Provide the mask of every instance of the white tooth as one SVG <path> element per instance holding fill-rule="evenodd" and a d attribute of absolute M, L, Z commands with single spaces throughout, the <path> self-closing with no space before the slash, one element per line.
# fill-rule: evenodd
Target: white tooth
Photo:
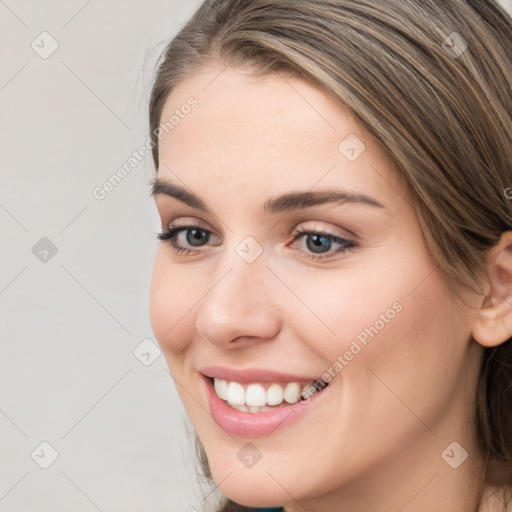
<path fill-rule="evenodd" d="M 305 400 L 306 399 L 310 396 L 308 391 L 311 386 L 310 384 L 306 384 L 302 389 L 300 395 L 301 393 L 301 398 L 302 396 Z"/>
<path fill-rule="evenodd" d="M 249 408 L 245 405 L 232 405 L 232 407 L 242 412 L 249 412 Z"/>
<path fill-rule="evenodd" d="M 245 391 L 242 385 L 236 382 L 230 382 L 227 387 L 227 400 L 230 405 L 245 405 Z"/>
<path fill-rule="evenodd" d="M 266 403 L 269 405 L 279 405 L 283 400 L 283 391 L 282 386 L 276 383 L 272 383 L 268 388 L 266 392 Z"/>
<path fill-rule="evenodd" d="M 271 409 L 271 407 L 266 406 L 262 406 L 264 407 L 261 407 L 261 412 L 263 412 L 270 411 Z"/>
<path fill-rule="evenodd" d="M 296 382 L 291 382 L 287 384 L 283 394 L 284 398 L 285 401 L 291 404 L 296 403 L 298 400 L 301 389 L 300 385 Z"/>
<path fill-rule="evenodd" d="M 223 379 L 219 379 L 220 381 L 219 387 L 220 391 L 220 398 L 227 401 L 227 391 L 228 385 L 227 381 Z"/>
<path fill-rule="evenodd" d="M 266 393 L 264 388 L 259 384 L 251 384 L 246 388 L 245 401 L 246 405 L 251 406 L 262 406 L 266 405 Z"/>
<path fill-rule="evenodd" d="M 227 400 L 227 383 L 224 379 L 214 378 L 214 387 L 217 394 L 219 398 L 223 400 Z"/>
<path fill-rule="evenodd" d="M 262 407 L 260 406 L 249 406 L 248 408 L 250 413 L 257 413 L 261 412 Z"/>

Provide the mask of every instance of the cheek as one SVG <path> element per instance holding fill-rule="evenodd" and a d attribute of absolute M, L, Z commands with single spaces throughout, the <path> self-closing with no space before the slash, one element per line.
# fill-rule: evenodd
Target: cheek
<path fill-rule="evenodd" d="M 290 304 L 294 304 L 294 322 L 290 322 L 290 308 L 285 313 L 285 324 L 295 329 L 294 338 L 308 344 L 310 349 L 321 355 L 324 360 L 332 363 L 337 360 L 337 356 L 343 354 L 352 347 L 354 352 L 358 351 L 355 341 L 363 348 L 369 345 L 371 340 L 384 334 L 403 312 L 403 305 L 406 295 L 412 287 L 406 274 L 402 272 L 396 275 L 386 268 L 385 262 L 381 259 L 378 264 L 368 265 L 361 263 L 334 271 L 322 271 L 309 275 L 307 271 L 303 271 L 300 277 L 290 275 L 286 276 L 287 282 L 293 283 L 293 289 L 300 300 L 290 300 Z M 364 274 L 359 270 L 365 267 Z"/>
<path fill-rule="evenodd" d="M 349 349 L 352 341 L 357 340 L 363 347 L 374 339 L 387 340 L 386 344 L 391 345 L 405 340 L 409 346 L 419 337 L 429 332 L 442 333 L 444 328 L 440 323 L 453 323 L 456 319 L 451 319 L 452 299 L 448 298 L 446 285 L 442 281 L 437 271 L 432 272 L 434 266 L 421 242 L 413 245 L 414 234 L 407 233 L 402 240 L 398 240 L 386 247 L 377 247 L 347 261 L 347 265 L 336 271 L 327 271 L 309 275 L 302 275 L 300 279 L 295 276 L 295 292 L 318 318 L 316 323 L 313 315 L 309 315 L 311 327 L 308 336 L 300 336 L 304 340 L 311 340 L 317 351 L 321 350 L 331 359 L 344 350 Z M 321 328 L 324 335 L 319 341 L 318 334 Z"/>
<path fill-rule="evenodd" d="M 361 349 L 341 371 L 339 379 L 342 402 L 350 408 L 346 421 L 342 421 L 341 429 L 349 432 L 355 422 L 359 427 L 359 434 L 374 440 L 368 443 L 367 457 L 370 461 L 372 451 L 384 450 L 384 442 L 393 450 L 399 446 L 403 439 L 414 438 L 423 433 L 428 436 L 428 430 L 425 425 L 436 431 L 436 426 L 449 417 L 450 405 L 465 367 L 470 332 L 467 321 L 450 296 L 438 273 L 434 272 L 415 289 L 405 281 L 394 281 L 397 286 L 390 295 L 382 295 L 381 307 L 366 309 L 366 318 L 359 317 L 357 321 L 364 321 L 363 330 L 355 323 L 351 323 L 352 340 L 356 341 Z M 377 322 L 379 315 L 395 299 L 400 305 L 393 318 Z M 379 431 L 376 437 L 375 418 L 379 418 Z M 354 333 L 365 334 L 365 343 L 360 343 L 361 336 Z"/>
<path fill-rule="evenodd" d="M 437 400 L 439 407 L 446 397 L 450 396 L 464 368 L 470 337 L 470 323 L 462 310 L 457 307 L 437 272 L 435 272 L 414 291 L 402 299 L 403 309 L 396 321 L 391 323 L 383 338 L 380 357 L 374 364 L 375 372 L 386 376 L 388 384 L 398 391 L 413 406 L 424 410 L 427 415 L 429 409 Z"/>
<path fill-rule="evenodd" d="M 353 407 L 351 418 L 357 418 L 359 425 L 367 425 L 369 435 L 374 426 L 367 424 L 368 407 L 388 417 L 398 418 L 388 413 L 393 409 L 397 415 L 408 411 L 394 393 L 412 407 L 432 418 L 436 413 L 435 409 L 450 396 L 463 369 L 471 325 L 456 304 L 438 271 L 432 272 L 433 265 L 425 252 L 409 248 L 403 253 L 409 255 L 397 265 L 395 255 L 382 254 L 378 261 L 345 269 L 337 276 L 326 273 L 314 279 L 305 279 L 294 289 L 308 307 L 318 315 L 319 320 L 308 314 L 309 326 L 305 321 L 295 327 L 295 335 L 326 363 L 325 371 L 338 389 L 345 407 Z M 356 269 L 365 267 L 364 276 Z"/>
<path fill-rule="evenodd" d="M 202 296 L 202 290 L 198 283 L 194 283 L 193 275 L 185 267 L 174 264 L 169 260 L 166 248 L 159 248 L 156 257 L 153 269 L 150 292 L 150 321 L 153 332 L 162 349 L 166 355 L 178 355 L 186 351 L 191 343 L 190 332 L 190 323 L 193 319 L 193 312 Z"/>

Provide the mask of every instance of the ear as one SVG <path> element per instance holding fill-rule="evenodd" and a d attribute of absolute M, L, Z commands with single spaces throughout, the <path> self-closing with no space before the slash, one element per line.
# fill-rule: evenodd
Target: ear
<path fill-rule="evenodd" d="M 475 341 L 486 347 L 492 347 L 502 344 L 512 336 L 512 230 L 502 233 L 498 243 L 489 251 L 487 261 L 487 280 L 482 301 L 473 322 L 472 334 Z"/>

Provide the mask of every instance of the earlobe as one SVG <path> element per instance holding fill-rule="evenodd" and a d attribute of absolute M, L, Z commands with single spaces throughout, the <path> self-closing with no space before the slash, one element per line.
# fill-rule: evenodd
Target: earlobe
<path fill-rule="evenodd" d="M 512 231 L 507 231 L 502 234 L 498 243 L 489 251 L 487 263 L 488 275 L 486 290 L 479 309 L 474 319 L 472 333 L 473 337 L 477 342 L 486 347 L 492 347 L 500 345 L 512 337 Z"/>

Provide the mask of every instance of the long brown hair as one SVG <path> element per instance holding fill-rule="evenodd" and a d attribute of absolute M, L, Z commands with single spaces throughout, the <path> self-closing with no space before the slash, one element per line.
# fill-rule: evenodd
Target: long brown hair
<path fill-rule="evenodd" d="M 512 184 L 512 20 L 497 2 L 489 0 L 206 0 L 167 47 L 158 63 L 150 100 L 149 118 L 155 168 L 159 166 L 158 131 L 164 104 L 175 86 L 213 60 L 226 65 L 250 67 L 255 76 L 283 72 L 311 81 L 351 109 L 355 117 L 377 140 L 393 159 L 399 176 L 407 188 L 418 215 L 427 246 L 435 263 L 447 278 L 479 290 L 477 282 L 483 275 L 487 253 L 505 231 L 512 229 L 512 202 L 505 192 Z M 487 483 L 504 486 L 512 486 L 512 344 L 510 339 L 499 347 L 484 350 L 476 400 L 475 426 L 480 446 L 500 471 L 487 471 Z M 199 444 L 205 475 L 210 476 L 207 458 Z M 229 502 L 223 510 L 249 510 Z"/>

